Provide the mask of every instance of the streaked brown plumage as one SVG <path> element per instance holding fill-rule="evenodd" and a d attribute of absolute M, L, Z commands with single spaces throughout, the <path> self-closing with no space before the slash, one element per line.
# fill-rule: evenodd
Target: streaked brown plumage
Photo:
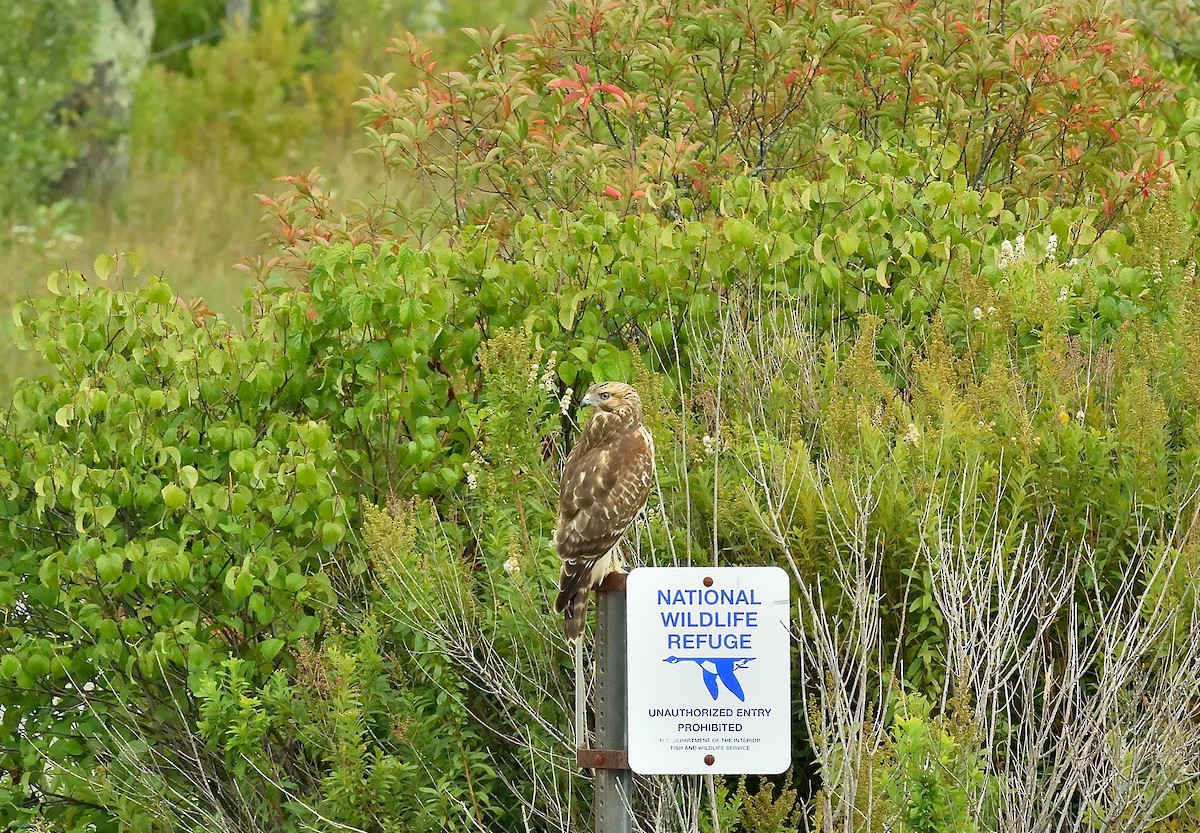
<path fill-rule="evenodd" d="M 566 637 L 573 640 L 581 635 L 586 617 L 589 592 L 609 574 L 623 568 L 616 547 L 629 524 L 645 504 L 654 473 L 653 440 L 643 425 L 641 403 L 635 388 L 618 382 L 604 382 L 591 386 L 581 404 L 597 408 L 566 462 L 560 485 L 559 515 L 555 542 L 562 564 L 555 610 L 564 612 Z"/>

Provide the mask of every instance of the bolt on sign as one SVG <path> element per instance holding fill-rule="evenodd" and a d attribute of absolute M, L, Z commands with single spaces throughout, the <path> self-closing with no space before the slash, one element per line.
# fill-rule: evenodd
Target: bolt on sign
<path fill-rule="evenodd" d="M 736 568 L 636 568 L 628 577 L 626 595 L 628 618 L 628 698 L 629 764 L 639 774 L 779 774 L 791 764 L 790 664 L 789 645 L 790 582 L 784 570 L 772 567 Z"/>

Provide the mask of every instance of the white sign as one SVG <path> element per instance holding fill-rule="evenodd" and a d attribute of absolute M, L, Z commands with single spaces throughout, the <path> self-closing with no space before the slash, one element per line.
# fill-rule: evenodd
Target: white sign
<path fill-rule="evenodd" d="M 779 774 L 791 764 L 791 721 L 789 639 L 790 587 L 787 574 L 779 568 L 650 568 L 635 568 L 627 578 L 628 646 L 629 761 L 631 769 L 640 774 Z"/>

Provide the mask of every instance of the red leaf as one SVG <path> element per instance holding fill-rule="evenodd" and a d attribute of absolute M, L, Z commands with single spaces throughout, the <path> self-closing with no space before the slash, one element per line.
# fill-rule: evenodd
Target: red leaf
<path fill-rule="evenodd" d="M 552 89 L 557 88 L 571 89 L 574 90 L 582 89 L 582 85 L 577 81 L 565 78 L 561 78 L 550 81 L 547 86 Z"/>
<path fill-rule="evenodd" d="M 603 190 L 603 195 L 613 199 L 620 199 L 622 195 L 619 190 L 612 186 L 606 186 Z"/>

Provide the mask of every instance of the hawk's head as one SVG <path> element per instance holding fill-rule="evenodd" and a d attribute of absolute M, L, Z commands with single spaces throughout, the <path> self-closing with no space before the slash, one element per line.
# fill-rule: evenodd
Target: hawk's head
<path fill-rule="evenodd" d="M 637 391 L 630 385 L 619 382 L 601 382 L 593 385 L 589 388 L 581 403 L 584 407 L 593 406 L 600 411 L 614 413 L 622 415 L 632 413 L 640 417 L 641 413 L 641 404 Z"/>

